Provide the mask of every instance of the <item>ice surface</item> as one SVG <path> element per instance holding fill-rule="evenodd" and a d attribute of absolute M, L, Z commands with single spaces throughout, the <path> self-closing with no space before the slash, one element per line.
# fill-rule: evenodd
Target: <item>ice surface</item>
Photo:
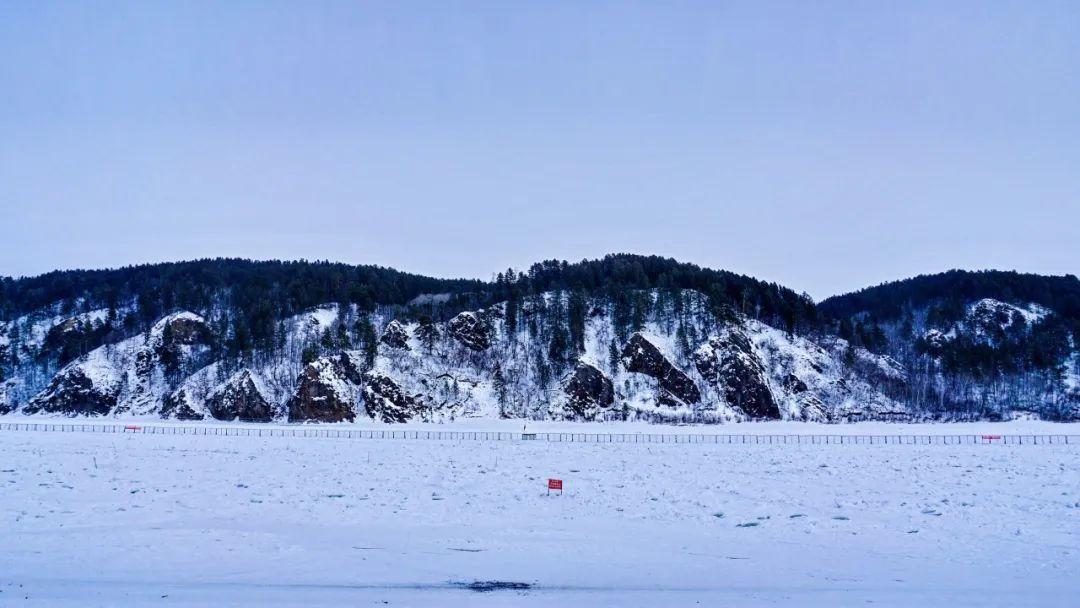
<path fill-rule="evenodd" d="M 768 446 L 573 444 L 132 435 L 0 432 L 0 605 L 57 606 L 162 606 L 541 605 L 577 606 L 700 605 L 1072 606 L 1080 587 L 1080 446 Z M 477 581 L 524 582 L 533 589 L 477 593 L 457 584 Z M 1044 422 L 970 426 L 1005 433 L 1049 429 Z M 565 495 L 546 495 L 547 477 L 565 479 Z M 869 425 L 829 425 L 829 432 L 868 432 Z M 897 432 L 921 432 L 924 427 L 877 424 Z M 930 429 L 961 433 L 960 425 L 926 425 Z M 739 429 L 810 425 L 740 424 Z M 641 424 L 647 431 L 664 432 L 668 428 Z"/>

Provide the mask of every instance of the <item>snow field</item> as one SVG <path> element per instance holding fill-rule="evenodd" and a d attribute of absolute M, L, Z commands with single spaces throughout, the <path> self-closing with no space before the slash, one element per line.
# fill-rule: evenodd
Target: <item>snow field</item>
<path fill-rule="evenodd" d="M 33 606 L 378 605 L 691 605 L 730 601 L 740 605 L 915 605 L 1071 605 L 1080 591 L 1080 450 L 1075 446 L 871 446 L 556 444 L 526 442 L 364 441 L 288 438 L 0 432 L 0 604 Z M 531 590 L 479 593 L 454 586 L 478 580 L 516 581 L 535 585 Z M 566 480 L 565 495 L 546 495 L 548 476 Z"/>

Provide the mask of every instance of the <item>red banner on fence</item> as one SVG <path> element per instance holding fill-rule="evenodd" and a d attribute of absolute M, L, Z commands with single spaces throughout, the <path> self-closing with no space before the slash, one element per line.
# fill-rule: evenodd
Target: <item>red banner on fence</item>
<path fill-rule="evenodd" d="M 563 481 L 560 479 L 548 479 L 548 490 L 558 490 L 563 491 Z"/>
<path fill-rule="evenodd" d="M 124 431 L 137 431 L 141 430 L 141 427 L 136 425 L 125 425 L 124 427 Z"/>
<path fill-rule="evenodd" d="M 998 435 L 983 435 L 982 438 L 984 440 L 1000 440 L 1002 436 Z"/>

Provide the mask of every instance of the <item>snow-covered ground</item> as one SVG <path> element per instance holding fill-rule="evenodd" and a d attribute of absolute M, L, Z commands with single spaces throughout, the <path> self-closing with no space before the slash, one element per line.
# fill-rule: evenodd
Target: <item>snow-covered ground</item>
<path fill-rule="evenodd" d="M 0 605 L 41 606 L 179 606 L 546 605 L 573 606 L 699 605 L 1073 606 L 1080 590 L 1080 446 L 871 446 L 567 444 L 512 442 L 398 441 L 0 431 Z M 472 591 L 458 586 L 476 581 L 505 581 L 532 584 L 529 590 Z M 565 495 L 546 494 L 548 476 L 566 480 Z M 932 425 L 955 434 L 958 425 Z M 736 425 L 740 431 L 773 425 Z M 880 425 L 894 435 L 902 425 Z"/>

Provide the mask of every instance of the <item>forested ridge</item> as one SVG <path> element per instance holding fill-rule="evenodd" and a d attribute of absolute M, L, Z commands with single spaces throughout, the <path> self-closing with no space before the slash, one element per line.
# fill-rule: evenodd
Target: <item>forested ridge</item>
<path fill-rule="evenodd" d="M 862 289 L 852 293 L 827 298 L 818 305 L 822 313 L 834 318 L 842 318 L 864 313 L 880 321 L 894 320 L 903 316 L 907 310 L 933 305 L 943 311 L 945 321 L 955 321 L 961 316 L 967 303 L 984 298 L 992 298 L 1008 302 L 1037 303 L 1072 321 L 1080 321 L 1080 280 L 1074 275 L 1052 276 L 993 270 L 977 271 L 951 270 L 943 273 L 918 276 Z"/>
<path fill-rule="evenodd" d="M 816 327 L 819 320 L 812 300 L 789 289 L 730 272 L 712 270 L 657 256 L 617 254 L 575 263 L 553 260 L 536 263 L 524 272 L 509 270 L 497 273 L 492 280 L 432 278 L 382 267 L 314 261 L 259 261 L 225 258 L 129 266 L 117 269 L 56 271 L 29 278 L 0 278 L 0 320 L 9 320 L 58 303 L 58 313 L 72 314 L 95 309 L 131 308 L 135 313 L 123 319 L 126 327 L 108 327 L 116 336 L 143 330 L 154 320 L 176 309 L 204 313 L 216 308 L 228 310 L 230 349 L 241 352 L 271 344 L 277 323 L 310 307 L 327 303 L 354 304 L 364 311 L 387 305 L 405 306 L 421 295 L 438 295 L 437 306 L 421 306 L 422 314 L 445 317 L 461 310 L 482 307 L 502 300 L 519 300 L 529 294 L 559 290 L 609 296 L 631 309 L 635 291 L 654 289 L 695 289 L 710 297 L 718 309 L 737 310 L 791 327 Z"/>
<path fill-rule="evenodd" d="M 579 262 L 545 260 L 520 270 L 508 268 L 486 280 L 433 278 L 383 267 L 315 261 L 259 261 L 223 258 L 131 266 L 117 269 L 56 271 L 29 278 L 0 278 L 0 386 L 9 410 L 39 392 L 54 375 L 110 345 L 148 339 L 151 328 L 166 316 L 190 312 L 201 320 L 193 325 L 170 321 L 156 340 L 169 345 L 181 339 L 206 346 L 204 357 L 192 359 L 176 348 L 155 351 L 171 388 L 213 360 L 219 362 L 214 378 L 248 368 L 264 373 L 274 363 L 289 371 L 276 377 L 279 387 L 293 387 L 301 368 L 345 351 L 360 353 L 360 370 L 373 370 L 380 355 L 395 365 L 394 350 L 415 336 L 423 356 L 450 356 L 456 366 L 470 360 L 489 375 L 501 409 L 514 389 L 531 408 L 540 408 L 544 393 L 578 373 L 575 387 L 604 385 L 603 374 L 631 383 L 613 391 L 635 399 L 654 389 L 636 385 L 624 362 L 640 331 L 654 332 L 677 364 L 714 378 L 728 373 L 726 401 L 751 412 L 770 393 L 803 413 L 817 411 L 816 399 L 846 399 L 844 407 L 824 402 L 819 406 L 856 416 L 856 393 L 875 402 L 874 411 L 909 417 L 994 418 L 1020 409 L 1053 419 L 1075 418 L 1080 394 L 1080 283 L 1075 276 L 1044 276 L 1001 271 L 951 271 L 888 283 L 815 303 L 810 297 L 777 284 L 658 256 L 613 254 Z M 495 349 L 518 358 L 516 373 L 488 353 L 483 359 L 468 348 Z M 296 319 L 322 316 L 317 337 L 305 339 Z M 654 372 L 666 378 L 669 370 L 653 355 Z M 723 365 L 710 363 L 710 352 L 727 352 Z M 448 335 L 455 335 L 470 348 L 449 347 Z M 765 382 L 765 363 L 778 375 Z M 753 348 L 738 332 L 758 337 Z M 807 378 L 816 393 L 803 398 Z M 77 377 L 65 394 L 78 395 Z M 798 357 L 816 361 L 798 369 Z M 494 346 L 496 326 L 504 343 Z M 583 356 L 594 368 L 581 371 Z"/>

